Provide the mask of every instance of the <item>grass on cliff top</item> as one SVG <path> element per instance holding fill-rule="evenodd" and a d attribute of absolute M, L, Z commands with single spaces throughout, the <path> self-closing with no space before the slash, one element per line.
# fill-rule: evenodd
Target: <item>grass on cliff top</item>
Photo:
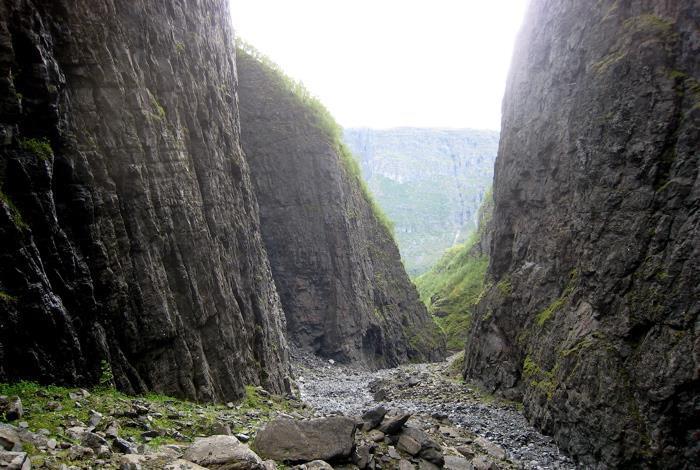
<path fill-rule="evenodd" d="M 389 236 L 394 237 L 394 224 L 387 216 L 375 200 L 362 176 L 361 169 L 357 159 L 344 142 L 342 129 L 322 102 L 310 92 L 301 82 L 290 77 L 274 62 L 251 45 L 238 39 L 237 44 L 237 52 L 239 56 L 249 57 L 257 61 L 269 71 L 271 75 L 277 78 L 282 86 L 288 90 L 299 100 L 300 104 L 310 110 L 317 120 L 316 126 L 325 133 L 339 156 L 346 172 L 358 185 L 364 197 L 370 206 L 377 221 L 386 229 Z"/>
<path fill-rule="evenodd" d="M 474 253 L 473 248 L 480 239 L 490 219 L 492 196 L 489 190 L 480 210 L 480 220 L 479 229 L 473 233 L 466 242 L 450 248 L 430 271 L 416 278 L 415 283 L 421 299 L 436 322 L 447 336 L 447 346 L 449 350 L 463 350 L 473 311 L 485 287 L 485 279 L 488 266 L 488 257 Z"/>
<path fill-rule="evenodd" d="M 21 399 L 24 411 L 21 421 L 27 421 L 29 431 L 35 432 L 44 429 L 59 442 L 79 443 L 66 434 L 65 428 L 76 425 L 86 425 L 91 409 L 104 415 L 97 430 L 102 430 L 114 419 L 119 425 L 119 436 L 137 443 L 146 443 L 155 448 L 166 444 L 191 442 L 195 437 L 211 435 L 217 422 L 229 424 L 233 433 L 242 432 L 248 434 L 272 417 L 275 412 L 288 412 L 291 406 L 289 401 L 277 396 L 264 397 L 257 387 L 247 386 L 245 396 L 231 407 L 221 404 L 201 404 L 153 393 L 141 396 L 129 396 L 109 387 L 95 387 L 86 395 L 79 389 L 23 381 L 15 383 L 0 383 L 0 396 L 17 397 Z M 134 405 L 146 406 L 149 410 L 147 420 L 121 416 L 124 412 L 132 409 Z M 151 429 L 161 431 L 161 435 L 150 440 L 141 435 L 146 429 L 146 421 Z M 24 450 L 33 453 L 38 452 L 29 446 Z M 0 415 L 0 422 L 7 422 L 4 415 Z"/>

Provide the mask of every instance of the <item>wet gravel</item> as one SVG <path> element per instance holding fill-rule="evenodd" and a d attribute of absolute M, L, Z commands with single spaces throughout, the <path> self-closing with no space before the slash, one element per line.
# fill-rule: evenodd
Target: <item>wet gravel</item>
<path fill-rule="evenodd" d="M 301 398 L 321 415 L 342 414 L 357 416 L 369 408 L 382 404 L 388 408 L 401 409 L 420 415 L 449 420 L 454 426 L 498 444 L 506 450 L 508 459 L 520 467 L 530 469 L 572 469 L 576 467 L 572 460 L 559 451 L 552 438 L 542 435 L 528 423 L 516 404 L 494 399 L 449 376 L 450 360 L 441 363 L 409 365 L 372 372 L 352 367 L 330 363 L 314 356 L 305 355 L 297 351 L 293 355 Z"/>

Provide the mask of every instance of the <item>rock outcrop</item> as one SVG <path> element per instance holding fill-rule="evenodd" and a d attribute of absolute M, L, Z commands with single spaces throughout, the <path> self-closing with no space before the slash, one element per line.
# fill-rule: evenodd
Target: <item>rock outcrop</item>
<path fill-rule="evenodd" d="M 243 146 L 257 191 L 263 236 L 278 289 L 287 319 L 289 338 L 300 346 L 334 360 L 363 362 L 370 366 L 388 366 L 411 360 L 437 359 L 444 354 L 444 340 L 429 317 L 405 271 L 391 234 L 363 187 L 357 164 L 342 144 L 339 130 L 325 108 L 258 56 L 239 50 L 238 58 L 240 107 Z"/>
<path fill-rule="evenodd" d="M 495 168 L 493 234 L 488 274 L 493 282 L 479 306 L 466 351 L 465 376 L 505 395 L 523 398 L 526 415 L 583 464 L 616 467 L 657 466 L 661 468 L 684 468 L 697 466 L 699 455 L 698 313 L 700 309 L 700 186 L 698 175 L 700 104 L 700 11 L 695 0 L 590 2 L 533 0 L 514 57 L 504 102 L 501 141 Z"/>
<path fill-rule="evenodd" d="M 0 381 L 27 379 L 72 384 L 93 383 L 112 374 L 119 388 L 131 392 L 150 390 L 201 400 L 227 399 L 241 396 L 244 383 L 262 384 L 274 391 L 283 391 L 288 368 L 283 316 L 260 235 L 257 204 L 240 146 L 233 39 L 226 0 L 135 2 L 124 0 L 37 1 L 1 0 L 0 5 L 0 185 Z"/>
<path fill-rule="evenodd" d="M 364 177 L 370 189 L 389 216 L 396 221 L 396 239 L 408 272 L 412 276 L 423 274 L 436 263 L 446 249 L 465 241 L 477 224 L 477 213 L 487 188 L 491 186 L 499 135 L 497 131 L 466 129 L 412 128 L 380 129 L 355 128 L 344 130 L 344 140 L 353 153 L 358 156 Z"/>

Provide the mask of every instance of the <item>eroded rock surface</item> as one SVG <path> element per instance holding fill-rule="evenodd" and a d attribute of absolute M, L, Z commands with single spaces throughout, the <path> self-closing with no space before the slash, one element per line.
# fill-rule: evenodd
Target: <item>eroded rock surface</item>
<path fill-rule="evenodd" d="M 239 141 L 233 39 L 227 1 L 171 2 L 134 2 L 126 0 L 37 1 L 1 0 L 0 5 L 0 186 L 0 381 L 26 379 L 64 383 L 95 383 L 101 372 L 101 361 L 106 361 L 119 388 L 131 392 L 153 390 L 200 400 L 226 399 L 241 396 L 244 383 L 260 384 L 282 392 L 287 368 L 284 321 L 259 232 L 258 211 Z"/>
<path fill-rule="evenodd" d="M 700 257 L 698 158 L 700 110 L 700 39 L 697 1 L 592 1 L 532 1 L 516 50 L 504 102 L 501 142 L 496 164 L 494 188 L 495 204 L 489 273 L 492 286 L 479 307 L 466 348 L 466 376 L 505 395 L 524 399 L 525 414 L 585 465 L 691 467 L 698 463 L 698 336 Z"/>
<path fill-rule="evenodd" d="M 238 55 L 240 101 L 243 145 L 257 191 L 261 215 L 261 225 L 275 280 L 285 311 L 290 339 L 302 347 L 334 360 L 363 362 L 369 366 L 389 366 L 410 360 L 434 360 L 444 355 L 444 340 L 429 317 L 403 267 L 398 250 L 387 228 L 378 217 L 362 187 L 356 165 L 342 147 L 331 118 L 314 102 L 295 93 L 281 74 L 252 55 L 241 50 Z"/>

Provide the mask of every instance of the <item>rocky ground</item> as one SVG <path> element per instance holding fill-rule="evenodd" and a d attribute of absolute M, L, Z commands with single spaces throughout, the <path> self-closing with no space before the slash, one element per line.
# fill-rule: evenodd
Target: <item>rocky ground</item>
<path fill-rule="evenodd" d="M 198 404 L 158 395 L 128 397 L 107 386 L 89 390 L 36 385 L 32 383 L 0 384 L 0 468 L 13 470 L 44 469 L 71 470 L 98 468 L 128 470 L 165 469 L 175 470 L 200 469 L 272 470 L 290 466 L 302 470 L 346 469 L 361 470 L 439 470 L 488 470 L 524 468 L 573 468 L 572 462 L 558 452 L 550 439 L 537 433 L 528 425 L 515 404 L 495 401 L 453 378 L 455 366 L 449 362 L 412 365 L 374 372 L 343 366 L 296 352 L 294 358 L 300 397 L 275 397 L 260 388 L 246 387 L 246 396 L 240 402 L 215 405 Z"/>
<path fill-rule="evenodd" d="M 538 469 L 566 469 L 575 467 L 571 459 L 560 453 L 552 439 L 537 432 L 523 416 L 518 404 L 496 399 L 462 382 L 454 362 L 460 360 L 456 355 L 442 363 L 408 365 L 397 368 L 370 372 L 336 364 L 295 353 L 296 370 L 302 399 L 321 414 L 341 413 L 353 416 L 378 405 L 391 409 L 402 410 L 414 414 L 408 423 L 429 430 L 448 450 L 467 444 L 475 455 L 486 454 L 500 467 L 520 467 Z"/>

